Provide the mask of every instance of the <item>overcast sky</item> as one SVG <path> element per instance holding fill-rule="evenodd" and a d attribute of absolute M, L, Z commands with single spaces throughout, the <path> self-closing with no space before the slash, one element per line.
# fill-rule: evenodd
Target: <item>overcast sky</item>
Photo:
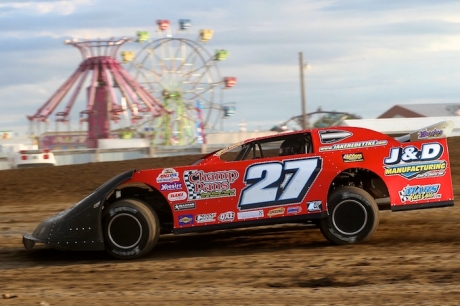
<path fill-rule="evenodd" d="M 299 70 L 299 52 L 303 52 L 304 58 L 312 68 L 305 73 L 308 112 L 314 111 L 320 106 L 323 110 L 351 112 L 365 118 L 375 118 L 396 104 L 449 103 L 460 103 L 460 1 L 456 0 L 356 0 L 342 1 L 312 0 L 255 1 L 251 0 L 218 1 L 204 0 L 170 0 L 166 1 L 124 0 L 17 1 L 1 0 L 0 5 L 0 50 L 3 72 L 0 76 L 0 129 L 24 133 L 28 124 L 27 115 L 33 115 L 76 69 L 82 60 L 80 53 L 74 48 L 63 43 L 66 38 L 85 38 L 134 37 L 137 30 L 156 31 L 156 19 L 169 19 L 175 28 L 180 18 L 192 19 L 191 32 L 207 28 L 214 30 L 214 38 L 206 46 L 211 53 L 216 48 L 229 50 L 229 58 L 218 64 L 221 75 L 237 77 L 238 83 L 233 89 L 225 92 L 225 102 L 236 102 L 237 113 L 224 123 L 225 128 L 237 130 L 237 123 L 245 119 L 249 130 L 270 128 L 275 124 L 301 114 Z M 75 106 L 82 111 L 84 106 Z"/>

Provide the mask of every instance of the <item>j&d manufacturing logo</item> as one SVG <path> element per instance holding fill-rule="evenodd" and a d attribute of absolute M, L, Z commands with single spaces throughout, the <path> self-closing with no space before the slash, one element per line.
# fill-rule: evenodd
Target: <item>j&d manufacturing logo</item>
<path fill-rule="evenodd" d="M 400 147 L 391 148 L 389 156 L 384 159 L 384 170 L 386 176 L 399 175 L 408 179 L 416 178 L 435 177 L 444 175 L 447 167 L 447 162 L 444 160 L 439 160 L 443 153 L 444 149 L 440 143 L 430 143 L 426 144 L 423 144 L 420 149 L 414 146 Z"/>
<path fill-rule="evenodd" d="M 411 164 L 403 164 L 391 166 L 384 167 L 385 171 L 385 175 L 389 176 L 394 175 L 399 175 L 408 179 L 417 178 L 436 177 L 445 175 L 445 170 L 447 166 L 447 162 L 443 160 L 441 161 L 436 161 L 423 163 Z"/>

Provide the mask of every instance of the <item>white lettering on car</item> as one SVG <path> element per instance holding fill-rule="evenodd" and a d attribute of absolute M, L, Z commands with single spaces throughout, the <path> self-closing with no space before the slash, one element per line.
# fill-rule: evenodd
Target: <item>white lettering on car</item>
<path fill-rule="evenodd" d="M 288 160 L 282 163 L 276 162 L 257 164 L 248 167 L 245 174 L 244 181 L 247 186 L 242 191 L 238 206 L 241 210 L 264 207 L 296 203 L 300 203 L 306 194 L 321 170 L 322 160 L 318 157 L 315 158 Z"/>

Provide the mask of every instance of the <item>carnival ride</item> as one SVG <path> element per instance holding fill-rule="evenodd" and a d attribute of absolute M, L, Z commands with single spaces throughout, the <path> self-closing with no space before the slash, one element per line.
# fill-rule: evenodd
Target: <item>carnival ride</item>
<path fill-rule="evenodd" d="M 59 123 L 70 124 L 74 107 L 82 89 L 86 87 L 86 106 L 77 115 L 80 125 L 87 123 L 88 137 L 87 147 L 97 148 L 97 140 L 115 137 L 110 123 L 126 122 L 125 130 L 132 130 L 136 128 L 151 138 L 153 145 L 184 145 L 205 142 L 205 133 L 214 129 L 217 121 L 233 114 L 235 109 L 233 103 L 223 103 L 223 90 L 235 85 L 236 77 L 221 77 L 216 63 L 226 58 L 229 52 L 220 49 L 211 55 L 202 45 L 211 39 L 213 34 L 212 30 L 201 30 L 197 41 L 184 38 L 172 38 L 169 20 L 157 20 L 159 39 L 152 40 L 148 31 L 138 31 L 136 43 L 146 44 L 136 56 L 134 51 L 121 51 L 122 62 L 130 66 L 126 70 L 115 57 L 124 44 L 133 41 L 133 38 L 82 40 L 76 39 L 64 41 L 68 44 L 77 47 L 84 60 L 77 69 L 33 115 L 27 117 L 30 123 L 30 135 L 35 136 L 41 125 L 49 125 L 51 115 L 55 114 L 56 130 Z M 189 32 L 190 20 L 179 20 L 179 32 Z M 61 103 L 69 93 L 68 101 L 62 110 Z"/>
<path fill-rule="evenodd" d="M 306 114 L 308 127 L 321 128 L 340 125 L 343 120 L 350 119 L 361 119 L 361 117 L 351 113 L 335 111 L 324 111 L 319 107 L 317 111 L 311 112 Z M 292 117 L 287 120 L 276 125 L 271 128 L 271 131 L 283 132 L 301 130 L 303 126 L 303 115 L 298 115 Z"/>
<path fill-rule="evenodd" d="M 129 70 L 136 80 L 153 96 L 160 101 L 168 112 L 159 118 L 146 118 L 141 122 L 145 131 L 149 131 L 154 142 L 167 145 L 176 144 L 186 144 L 206 142 L 205 134 L 217 130 L 218 124 L 222 119 L 231 116 L 235 111 L 235 105 L 231 103 L 224 103 L 224 92 L 236 84 L 236 77 L 221 77 L 218 62 L 226 59 L 229 51 L 220 49 L 211 54 L 204 46 L 213 38 L 213 31 L 208 29 L 200 30 L 195 40 L 189 39 L 191 23 L 187 18 L 179 20 L 177 33 L 173 36 L 170 22 L 166 20 L 157 20 L 156 38 L 154 40 L 147 31 L 137 31 L 137 41 L 141 47 L 136 56 L 132 51 L 122 52 L 123 62 L 129 63 Z"/>

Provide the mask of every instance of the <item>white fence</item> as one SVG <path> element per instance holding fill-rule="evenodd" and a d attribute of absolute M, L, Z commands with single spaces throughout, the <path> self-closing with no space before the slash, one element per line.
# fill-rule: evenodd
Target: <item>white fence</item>
<path fill-rule="evenodd" d="M 220 133 L 207 134 L 207 145 L 173 146 L 166 146 L 150 147 L 147 139 L 111 139 L 99 140 L 98 146 L 103 149 L 54 150 L 53 151 L 56 159 L 57 165 L 64 165 L 81 164 L 95 162 L 101 162 L 160 157 L 199 154 L 208 153 L 246 139 L 258 137 L 273 134 L 277 132 L 267 131 L 261 131 L 257 132 L 242 132 Z M 0 152 L 0 170 L 10 169 L 7 152 Z M 5 144 L 9 142 L 16 143 L 13 139 L 5 141 Z"/>
<path fill-rule="evenodd" d="M 145 158 L 199 154 L 208 153 L 231 144 L 250 138 L 268 135 L 277 133 L 270 131 L 261 131 L 259 132 L 243 132 L 207 134 L 208 145 L 196 145 L 179 147 L 175 146 L 165 147 L 167 146 L 152 148 L 146 143 L 142 147 L 128 148 L 136 144 L 128 141 L 123 142 L 125 146 L 122 148 L 110 148 L 116 143 L 112 140 L 102 140 L 100 146 L 106 149 L 91 149 L 71 150 L 53 151 L 58 165 L 84 164 L 85 163 L 115 161 Z M 368 128 L 376 130 L 386 134 L 399 134 L 411 132 L 435 123 L 446 120 L 451 120 L 455 122 L 455 127 L 451 136 L 460 136 L 460 116 L 454 116 L 452 117 L 434 117 L 412 118 L 370 119 L 348 120 L 344 120 L 341 125 L 355 126 Z M 10 169 L 7 157 L 0 152 L 0 170 Z M 120 147 L 120 142 L 115 144 Z"/>
<path fill-rule="evenodd" d="M 195 145 L 197 146 L 175 147 L 162 147 L 156 148 L 142 147 L 138 148 L 96 149 L 65 150 L 59 151 L 53 151 L 56 159 L 57 165 L 66 165 L 81 164 L 95 162 L 102 162 L 126 160 L 145 158 L 187 155 L 207 153 L 221 148 L 223 146 L 207 146 Z M 11 169 L 6 155 L 0 155 L 0 170 Z"/>

